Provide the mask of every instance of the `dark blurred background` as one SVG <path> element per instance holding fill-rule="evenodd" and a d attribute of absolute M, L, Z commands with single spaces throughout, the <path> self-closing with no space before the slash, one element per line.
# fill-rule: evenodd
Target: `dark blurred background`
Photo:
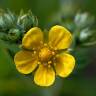
<path fill-rule="evenodd" d="M 33 81 L 29 78 L 25 76 L 24 76 L 18 72 L 17 71 L 14 64 L 13 59 L 9 54 L 7 50 L 8 49 L 2 46 L 4 46 L 2 42 L 0 42 L 0 96 L 96 96 L 96 53 L 96 46 L 84 47 L 77 48 L 75 53 L 73 54 L 76 56 L 76 60 L 77 60 L 75 69 L 73 73 L 67 78 L 61 78 L 57 77 L 56 80 L 55 84 L 52 86 L 47 88 L 41 87 L 39 87 L 33 83 Z M 63 15 L 74 14 L 79 10 L 85 11 L 89 12 L 96 17 L 96 0 L 0 0 L 0 8 L 6 9 L 9 8 L 9 9 L 17 14 L 19 14 L 20 10 L 23 9 L 26 13 L 30 8 L 34 14 L 38 17 L 39 21 L 39 26 L 43 29 L 50 27 L 52 24 L 53 26 L 53 19 L 58 17 L 63 11 Z"/>

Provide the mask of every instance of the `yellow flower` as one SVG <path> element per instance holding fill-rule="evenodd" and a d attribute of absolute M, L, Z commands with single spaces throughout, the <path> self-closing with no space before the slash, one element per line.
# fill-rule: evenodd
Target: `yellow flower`
<path fill-rule="evenodd" d="M 27 32 L 23 38 L 22 43 L 22 45 L 24 49 L 17 53 L 16 54 L 14 58 L 14 59 L 16 66 L 17 70 L 21 73 L 26 74 L 32 73 L 30 72 L 35 71 L 34 77 L 34 81 L 37 85 L 42 86 L 49 86 L 53 84 L 55 80 L 55 75 L 57 75 L 61 77 L 66 77 L 71 73 L 74 68 L 75 64 L 75 60 L 73 56 L 69 54 L 65 51 L 64 50 L 65 49 L 67 49 L 70 45 L 72 41 L 72 36 L 70 32 L 62 26 L 56 25 L 57 26 L 53 26 L 49 31 L 49 35 L 48 40 L 46 40 L 44 41 L 43 33 L 40 28 L 36 27 L 32 28 Z M 60 50 L 62 50 L 64 51 L 62 53 Z"/>

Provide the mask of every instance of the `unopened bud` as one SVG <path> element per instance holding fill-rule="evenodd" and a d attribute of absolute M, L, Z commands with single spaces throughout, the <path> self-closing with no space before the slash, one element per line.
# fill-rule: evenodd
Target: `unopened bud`
<path fill-rule="evenodd" d="M 96 30 L 92 30 L 88 28 L 87 28 L 85 29 L 84 29 L 80 32 L 79 39 L 82 44 L 83 45 L 88 46 L 96 44 Z"/>
<path fill-rule="evenodd" d="M 82 28 L 87 27 L 93 24 L 95 19 L 95 17 L 86 12 L 84 13 L 77 13 L 75 17 L 74 21 L 77 27 L 81 29 Z"/>
<path fill-rule="evenodd" d="M 14 24 L 15 20 L 15 15 L 14 17 L 13 13 L 10 13 L 12 12 L 8 10 L 6 11 L 0 10 L 0 30 L 6 32 L 6 30 L 10 29 L 13 25 L 14 27 L 15 22 Z"/>
<path fill-rule="evenodd" d="M 38 25 L 38 21 L 36 17 L 33 15 L 31 11 L 29 11 L 29 12 L 25 14 L 22 12 L 21 12 L 19 17 L 18 18 L 17 24 L 21 26 L 23 29 L 27 31 L 28 30 L 32 27 L 37 26 Z M 21 15 L 21 13 L 22 13 L 22 14 Z"/>

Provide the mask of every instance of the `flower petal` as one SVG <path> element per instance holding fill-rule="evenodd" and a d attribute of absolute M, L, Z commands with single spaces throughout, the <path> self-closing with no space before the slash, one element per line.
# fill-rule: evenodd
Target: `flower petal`
<path fill-rule="evenodd" d="M 27 51 L 23 50 L 24 51 L 20 51 L 17 53 L 16 54 L 14 58 L 14 61 L 16 65 L 17 70 L 21 73 L 26 74 L 28 74 L 32 72 L 37 66 L 37 60 L 36 56 L 33 55 L 32 52 Z"/>
<path fill-rule="evenodd" d="M 43 41 L 43 33 L 40 28 L 36 27 L 35 27 L 33 28 L 32 28 L 27 32 L 23 38 L 22 43 L 23 46 L 28 49 L 37 49 L 39 46 L 40 48 L 40 46 Z"/>
<path fill-rule="evenodd" d="M 37 85 L 42 86 L 49 86 L 53 84 L 55 79 L 55 73 L 52 67 L 49 68 L 43 65 L 40 65 L 36 72 L 34 76 L 34 81 Z"/>
<path fill-rule="evenodd" d="M 70 32 L 68 30 L 61 26 L 57 25 L 55 26 L 53 26 L 49 32 L 49 45 L 54 48 L 58 50 L 63 49 L 65 49 L 69 47 L 72 41 L 72 36 Z"/>
<path fill-rule="evenodd" d="M 73 71 L 75 64 L 75 60 L 73 56 L 69 54 L 66 53 L 62 55 L 58 55 L 56 59 L 56 62 L 55 67 L 57 75 L 61 76 L 62 77 L 66 77 Z"/>

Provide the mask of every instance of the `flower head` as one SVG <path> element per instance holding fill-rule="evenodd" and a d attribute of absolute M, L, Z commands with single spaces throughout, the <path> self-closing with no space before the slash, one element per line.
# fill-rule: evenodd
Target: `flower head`
<path fill-rule="evenodd" d="M 26 74 L 28 74 L 35 70 L 34 79 L 34 81 L 37 85 L 42 86 L 49 86 L 53 84 L 55 80 L 55 76 L 57 75 L 61 77 L 67 77 L 72 71 L 74 69 L 75 61 L 74 57 L 67 52 L 65 51 L 61 53 L 60 50 L 67 49 L 70 45 L 72 41 L 72 36 L 70 32 L 62 26 L 56 25 L 57 26 L 53 26 L 49 31 L 49 36 L 47 42 L 44 42 L 43 32 L 42 32 L 40 28 L 36 27 L 32 28 L 27 32 L 23 38 L 22 43 L 22 47 L 23 45 L 24 49 L 15 54 L 14 60 L 16 65 L 17 70 L 21 73 Z"/>

